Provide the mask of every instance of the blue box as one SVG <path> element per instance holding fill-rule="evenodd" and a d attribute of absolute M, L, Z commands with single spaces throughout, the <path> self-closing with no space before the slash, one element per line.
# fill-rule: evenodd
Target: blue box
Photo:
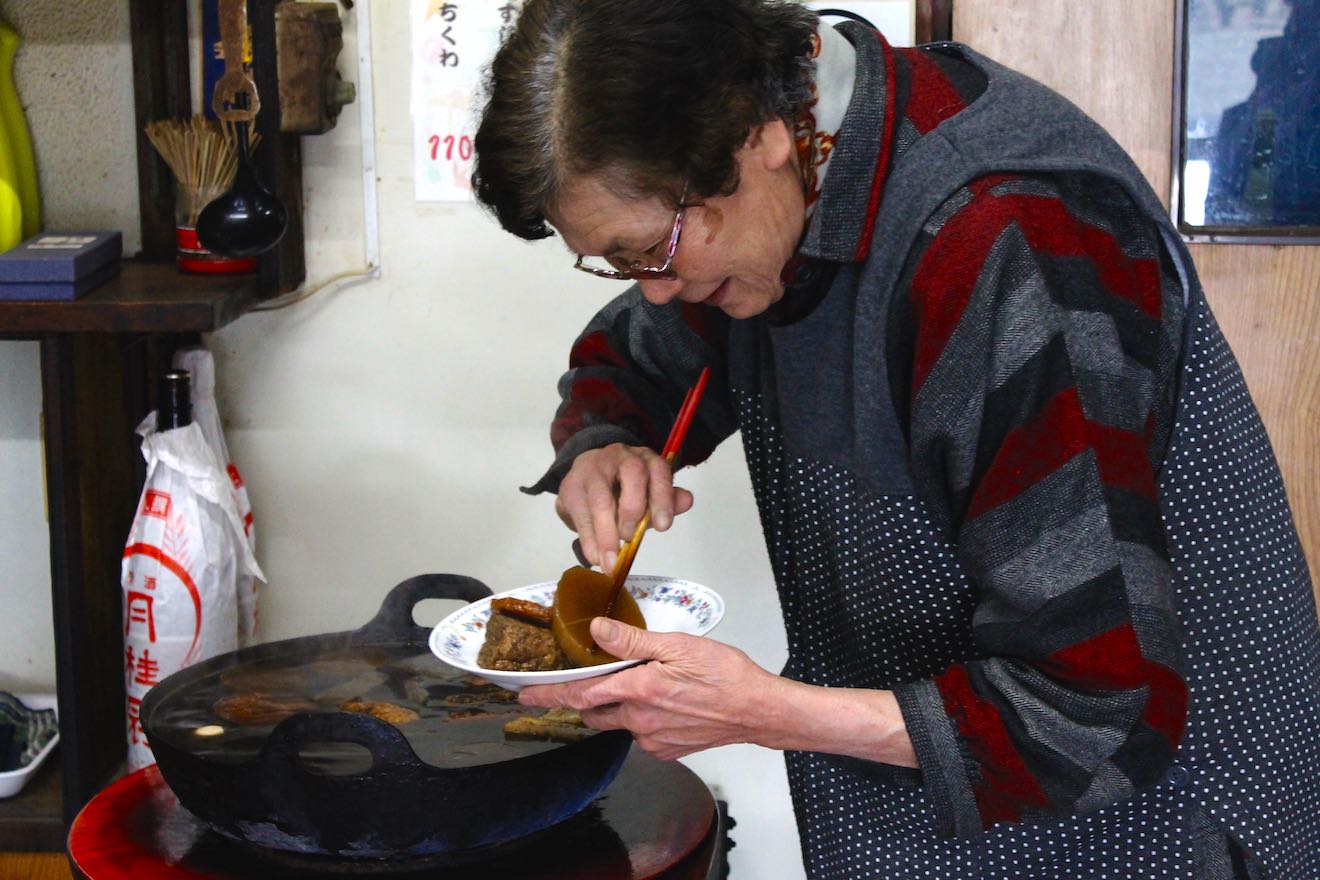
<path fill-rule="evenodd" d="M 122 234 L 118 231 L 95 231 L 91 232 L 43 232 L 0 254 L 0 285 L 6 289 L 23 284 L 65 285 L 71 287 L 95 274 L 104 279 L 102 270 L 110 263 L 116 263 L 122 255 Z M 4 298 L 56 298 L 49 295 L 30 297 L 0 295 Z"/>
<path fill-rule="evenodd" d="M 38 301 L 75 300 L 118 275 L 121 267 L 120 260 L 115 260 L 74 281 L 34 282 L 11 283 L 0 280 L 0 301 Z"/>

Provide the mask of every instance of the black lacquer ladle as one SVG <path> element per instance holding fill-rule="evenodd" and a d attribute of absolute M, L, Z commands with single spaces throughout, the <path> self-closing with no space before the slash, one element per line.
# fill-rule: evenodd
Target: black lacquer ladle
<path fill-rule="evenodd" d="M 250 157 L 249 129 L 261 106 L 254 82 L 244 69 L 242 61 L 247 30 L 245 0 L 222 0 L 220 12 L 221 38 L 226 70 L 214 89 L 213 107 L 218 118 L 234 124 L 237 153 L 237 169 L 232 187 L 205 207 L 198 218 L 196 228 L 199 242 L 213 253 L 230 257 L 254 257 L 275 247 L 284 235 L 288 221 L 287 210 L 280 200 L 259 182 Z"/>

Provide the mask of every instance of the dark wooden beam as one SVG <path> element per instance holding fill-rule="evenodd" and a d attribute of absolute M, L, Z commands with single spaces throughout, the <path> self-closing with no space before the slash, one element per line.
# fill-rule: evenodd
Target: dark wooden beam
<path fill-rule="evenodd" d="M 916 40 L 918 44 L 933 42 L 947 41 L 952 39 L 952 0 L 917 0 Z"/>
<path fill-rule="evenodd" d="M 121 769 L 126 751 L 120 561 L 138 496 L 139 453 L 133 426 L 146 413 L 130 411 L 134 378 L 129 366 L 142 360 L 132 354 L 133 337 L 116 334 L 58 334 L 41 339 L 41 362 L 54 628 L 61 741 L 58 752 L 62 770 L 64 818 L 66 822 Z"/>
<path fill-rule="evenodd" d="M 135 98 L 135 111 L 143 255 L 145 259 L 173 261 L 176 255 L 174 186 L 172 172 L 144 135 L 147 121 L 188 116 L 192 114 L 188 48 L 187 4 L 173 0 L 130 0 L 130 18 Z"/>
<path fill-rule="evenodd" d="M 261 258 L 260 272 L 262 296 L 268 297 L 291 291 L 302 284 L 306 276 L 304 240 L 300 136 L 281 132 L 275 12 L 282 0 L 249 0 L 249 25 L 252 37 L 252 72 L 262 106 L 256 121 L 256 129 L 263 141 L 253 157 L 261 179 L 284 202 L 289 218 L 287 232 L 278 246 Z"/>

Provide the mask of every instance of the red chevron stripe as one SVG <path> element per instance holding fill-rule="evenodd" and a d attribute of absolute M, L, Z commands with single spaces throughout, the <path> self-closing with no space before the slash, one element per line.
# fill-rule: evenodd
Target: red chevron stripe
<path fill-rule="evenodd" d="M 619 367 L 625 366 L 625 358 L 611 346 L 608 334 L 599 330 L 583 336 L 574 344 L 570 353 L 570 367 L 577 367 L 603 365 Z"/>
<path fill-rule="evenodd" d="M 993 188 L 1011 179 L 1006 174 L 974 180 L 968 187 L 976 198 L 949 220 L 923 253 L 913 278 L 911 292 L 918 330 L 912 385 L 914 394 L 919 392 L 944 350 L 962 316 L 991 249 L 1010 224 L 1018 226 L 1032 249 L 1056 257 L 1086 257 L 1094 264 L 1106 289 L 1158 320 L 1161 313 L 1159 266 L 1155 260 L 1129 258 L 1109 232 L 1079 222 L 1058 199 L 1020 194 L 993 195 Z"/>
<path fill-rule="evenodd" d="M 917 332 L 912 384 L 914 395 L 920 391 L 960 320 L 992 246 L 1014 217 L 1012 204 L 992 197 L 980 197 L 974 199 L 946 223 L 922 254 L 912 281 L 911 294 Z"/>
<path fill-rule="evenodd" d="M 979 812 L 986 827 L 998 822 L 1019 820 L 1025 808 L 1045 808 L 1048 804 L 1047 797 L 1017 751 L 996 707 L 973 691 L 965 666 L 953 666 L 934 680 L 943 699 L 945 711 L 956 725 L 960 734 L 980 765 L 981 779 L 971 781 Z"/>
<path fill-rule="evenodd" d="M 578 432 L 589 425 L 605 423 L 609 424 L 638 426 L 649 433 L 643 439 L 659 448 L 650 419 L 630 400 L 619 392 L 618 388 L 606 378 L 592 377 L 582 377 L 573 382 L 569 402 L 553 421 L 551 428 L 551 440 L 556 449 Z"/>
<path fill-rule="evenodd" d="M 722 351 L 725 347 L 723 339 L 724 316 L 722 312 L 697 303 L 689 303 L 679 300 L 678 305 L 680 317 L 683 323 L 708 345 L 717 351 Z"/>
<path fill-rule="evenodd" d="M 965 519 L 971 520 L 1011 500 L 1055 471 L 1082 451 L 1090 448 L 1095 451 L 1101 482 L 1105 485 L 1131 491 L 1151 501 L 1157 498 L 1153 471 L 1146 456 L 1145 439 L 1140 435 L 1090 421 L 1084 415 L 1076 387 L 1070 387 L 1056 394 L 1030 422 L 1008 433 L 970 500 Z"/>
<path fill-rule="evenodd" d="M 1147 456 L 1147 439 L 1144 431 L 1136 433 L 1088 420 L 1085 425 L 1089 442 L 1096 452 L 1101 481 L 1106 486 L 1123 489 L 1138 495 L 1153 503 L 1158 502 L 1158 497 L 1154 471 Z"/>
<path fill-rule="evenodd" d="M 1006 196 L 1017 204 L 1018 219 L 1032 248 L 1057 257 L 1089 257 L 1097 267 L 1104 285 L 1114 294 L 1136 306 L 1149 317 L 1159 319 L 1161 312 L 1160 276 L 1158 263 L 1153 259 L 1132 258 L 1125 254 L 1112 234 L 1099 228 L 1082 223 L 1069 213 L 1065 205 L 1055 199 L 1024 195 Z"/>
<path fill-rule="evenodd" d="M 912 68 L 911 88 L 906 114 L 921 134 L 925 134 L 966 107 L 965 101 L 940 67 L 930 57 L 926 50 L 916 49 L 898 50 Z"/>
<path fill-rule="evenodd" d="M 1136 635 L 1129 620 L 1119 626 L 1079 643 L 1061 649 L 1038 664 L 1042 671 L 1073 686 L 1107 690 L 1130 690 L 1143 687 L 1150 689 L 1141 718 L 1144 723 L 1161 733 L 1172 749 L 1176 748 L 1182 739 L 1185 728 L 1187 705 L 1187 691 L 1185 683 L 1175 671 L 1146 659 L 1142 654 Z"/>

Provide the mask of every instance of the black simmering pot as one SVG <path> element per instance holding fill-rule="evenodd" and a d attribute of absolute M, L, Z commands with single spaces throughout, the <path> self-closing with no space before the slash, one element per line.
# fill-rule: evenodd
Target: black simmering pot
<path fill-rule="evenodd" d="M 436 574 L 414 577 L 391 590 L 374 620 L 355 631 L 292 639 L 251 647 L 210 659 L 169 676 L 149 691 L 141 707 L 141 722 L 164 779 L 185 807 L 223 835 L 261 849 L 299 855 L 363 859 L 394 859 L 462 853 L 524 837 L 575 815 L 595 799 L 617 774 L 633 740 L 625 731 L 600 732 L 571 743 L 508 740 L 502 732 L 505 720 L 535 711 L 521 708 L 510 694 L 441 663 L 427 648 L 428 631 L 413 622 L 413 606 L 426 598 L 477 600 L 492 594 L 486 586 L 467 576 Z M 406 715 L 397 725 L 361 711 L 341 711 L 340 706 L 365 704 Z"/>

